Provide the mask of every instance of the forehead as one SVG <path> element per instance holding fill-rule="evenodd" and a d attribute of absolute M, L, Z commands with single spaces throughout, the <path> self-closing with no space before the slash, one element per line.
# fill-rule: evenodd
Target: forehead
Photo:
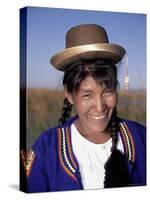
<path fill-rule="evenodd" d="M 92 76 L 89 76 L 85 78 L 81 83 L 79 87 L 79 91 L 84 90 L 89 90 L 100 89 L 104 89 L 105 85 L 104 87 L 104 84 L 100 84 L 97 82 L 95 80 Z"/>

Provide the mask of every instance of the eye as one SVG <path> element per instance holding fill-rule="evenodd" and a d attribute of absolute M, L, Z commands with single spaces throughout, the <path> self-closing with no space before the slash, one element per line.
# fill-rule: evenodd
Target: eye
<path fill-rule="evenodd" d="M 108 95 L 108 96 L 113 94 L 113 90 L 111 89 L 107 89 L 104 91 L 104 95 Z"/>
<path fill-rule="evenodd" d="M 86 93 L 82 95 L 84 96 L 82 97 L 86 98 L 90 98 L 92 96 L 91 93 Z"/>

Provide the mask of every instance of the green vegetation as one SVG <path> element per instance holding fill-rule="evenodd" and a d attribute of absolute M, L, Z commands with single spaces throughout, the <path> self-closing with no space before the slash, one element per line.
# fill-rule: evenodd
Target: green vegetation
<path fill-rule="evenodd" d="M 27 95 L 27 132 L 27 141 L 29 148 L 34 143 L 37 138 L 42 132 L 48 128 L 58 125 L 58 121 L 60 116 L 61 111 L 64 97 L 64 93 L 61 91 L 57 91 L 45 89 L 29 89 Z M 139 122 L 145 125 L 146 123 L 146 91 L 144 90 L 140 90 L 135 91 L 120 91 L 119 95 L 118 112 L 118 116 L 129 119 L 138 121 Z"/>

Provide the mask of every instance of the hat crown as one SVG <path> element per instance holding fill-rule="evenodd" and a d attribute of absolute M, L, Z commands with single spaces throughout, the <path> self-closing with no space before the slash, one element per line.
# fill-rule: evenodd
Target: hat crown
<path fill-rule="evenodd" d="M 98 25 L 94 24 L 86 24 L 82 25 L 76 26 L 72 28 L 67 32 L 66 37 L 66 48 L 68 48 L 77 46 L 90 44 L 103 43 L 109 43 L 108 37 L 106 32 L 104 28 Z"/>

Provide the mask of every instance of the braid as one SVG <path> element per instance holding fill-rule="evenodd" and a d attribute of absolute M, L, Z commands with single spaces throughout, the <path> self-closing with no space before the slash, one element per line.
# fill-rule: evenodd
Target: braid
<path fill-rule="evenodd" d="M 59 124 L 62 124 L 66 122 L 67 120 L 68 119 L 69 119 L 71 114 L 72 108 L 72 106 L 69 102 L 67 98 L 65 98 L 63 104 L 63 106 L 61 116 L 59 120 Z"/>
<path fill-rule="evenodd" d="M 104 168 L 105 168 L 104 187 L 104 188 L 119 187 L 124 187 L 129 185 L 130 183 L 130 181 L 127 160 L 126 156 L 119 150 L 117 149 L 118 137 L 118 130 L 119 130 L 117 114 L 116 113 L 116 107 L 112 115 L 111 122 L 110 120 L 111 125 L 111 129 L 112 145 L 111 152 L 112 152 L 110 156 L 105 164 Z"/>
<path fill-rule="evenodd" d="M 115 108 L 112 115 L 111 122 L 111 132 L 112 142 L 112 146 L 111 151 L 116 150 L 117 149 L 118 137 L 118 124 L 117 115 L 116 108 Z"/>

